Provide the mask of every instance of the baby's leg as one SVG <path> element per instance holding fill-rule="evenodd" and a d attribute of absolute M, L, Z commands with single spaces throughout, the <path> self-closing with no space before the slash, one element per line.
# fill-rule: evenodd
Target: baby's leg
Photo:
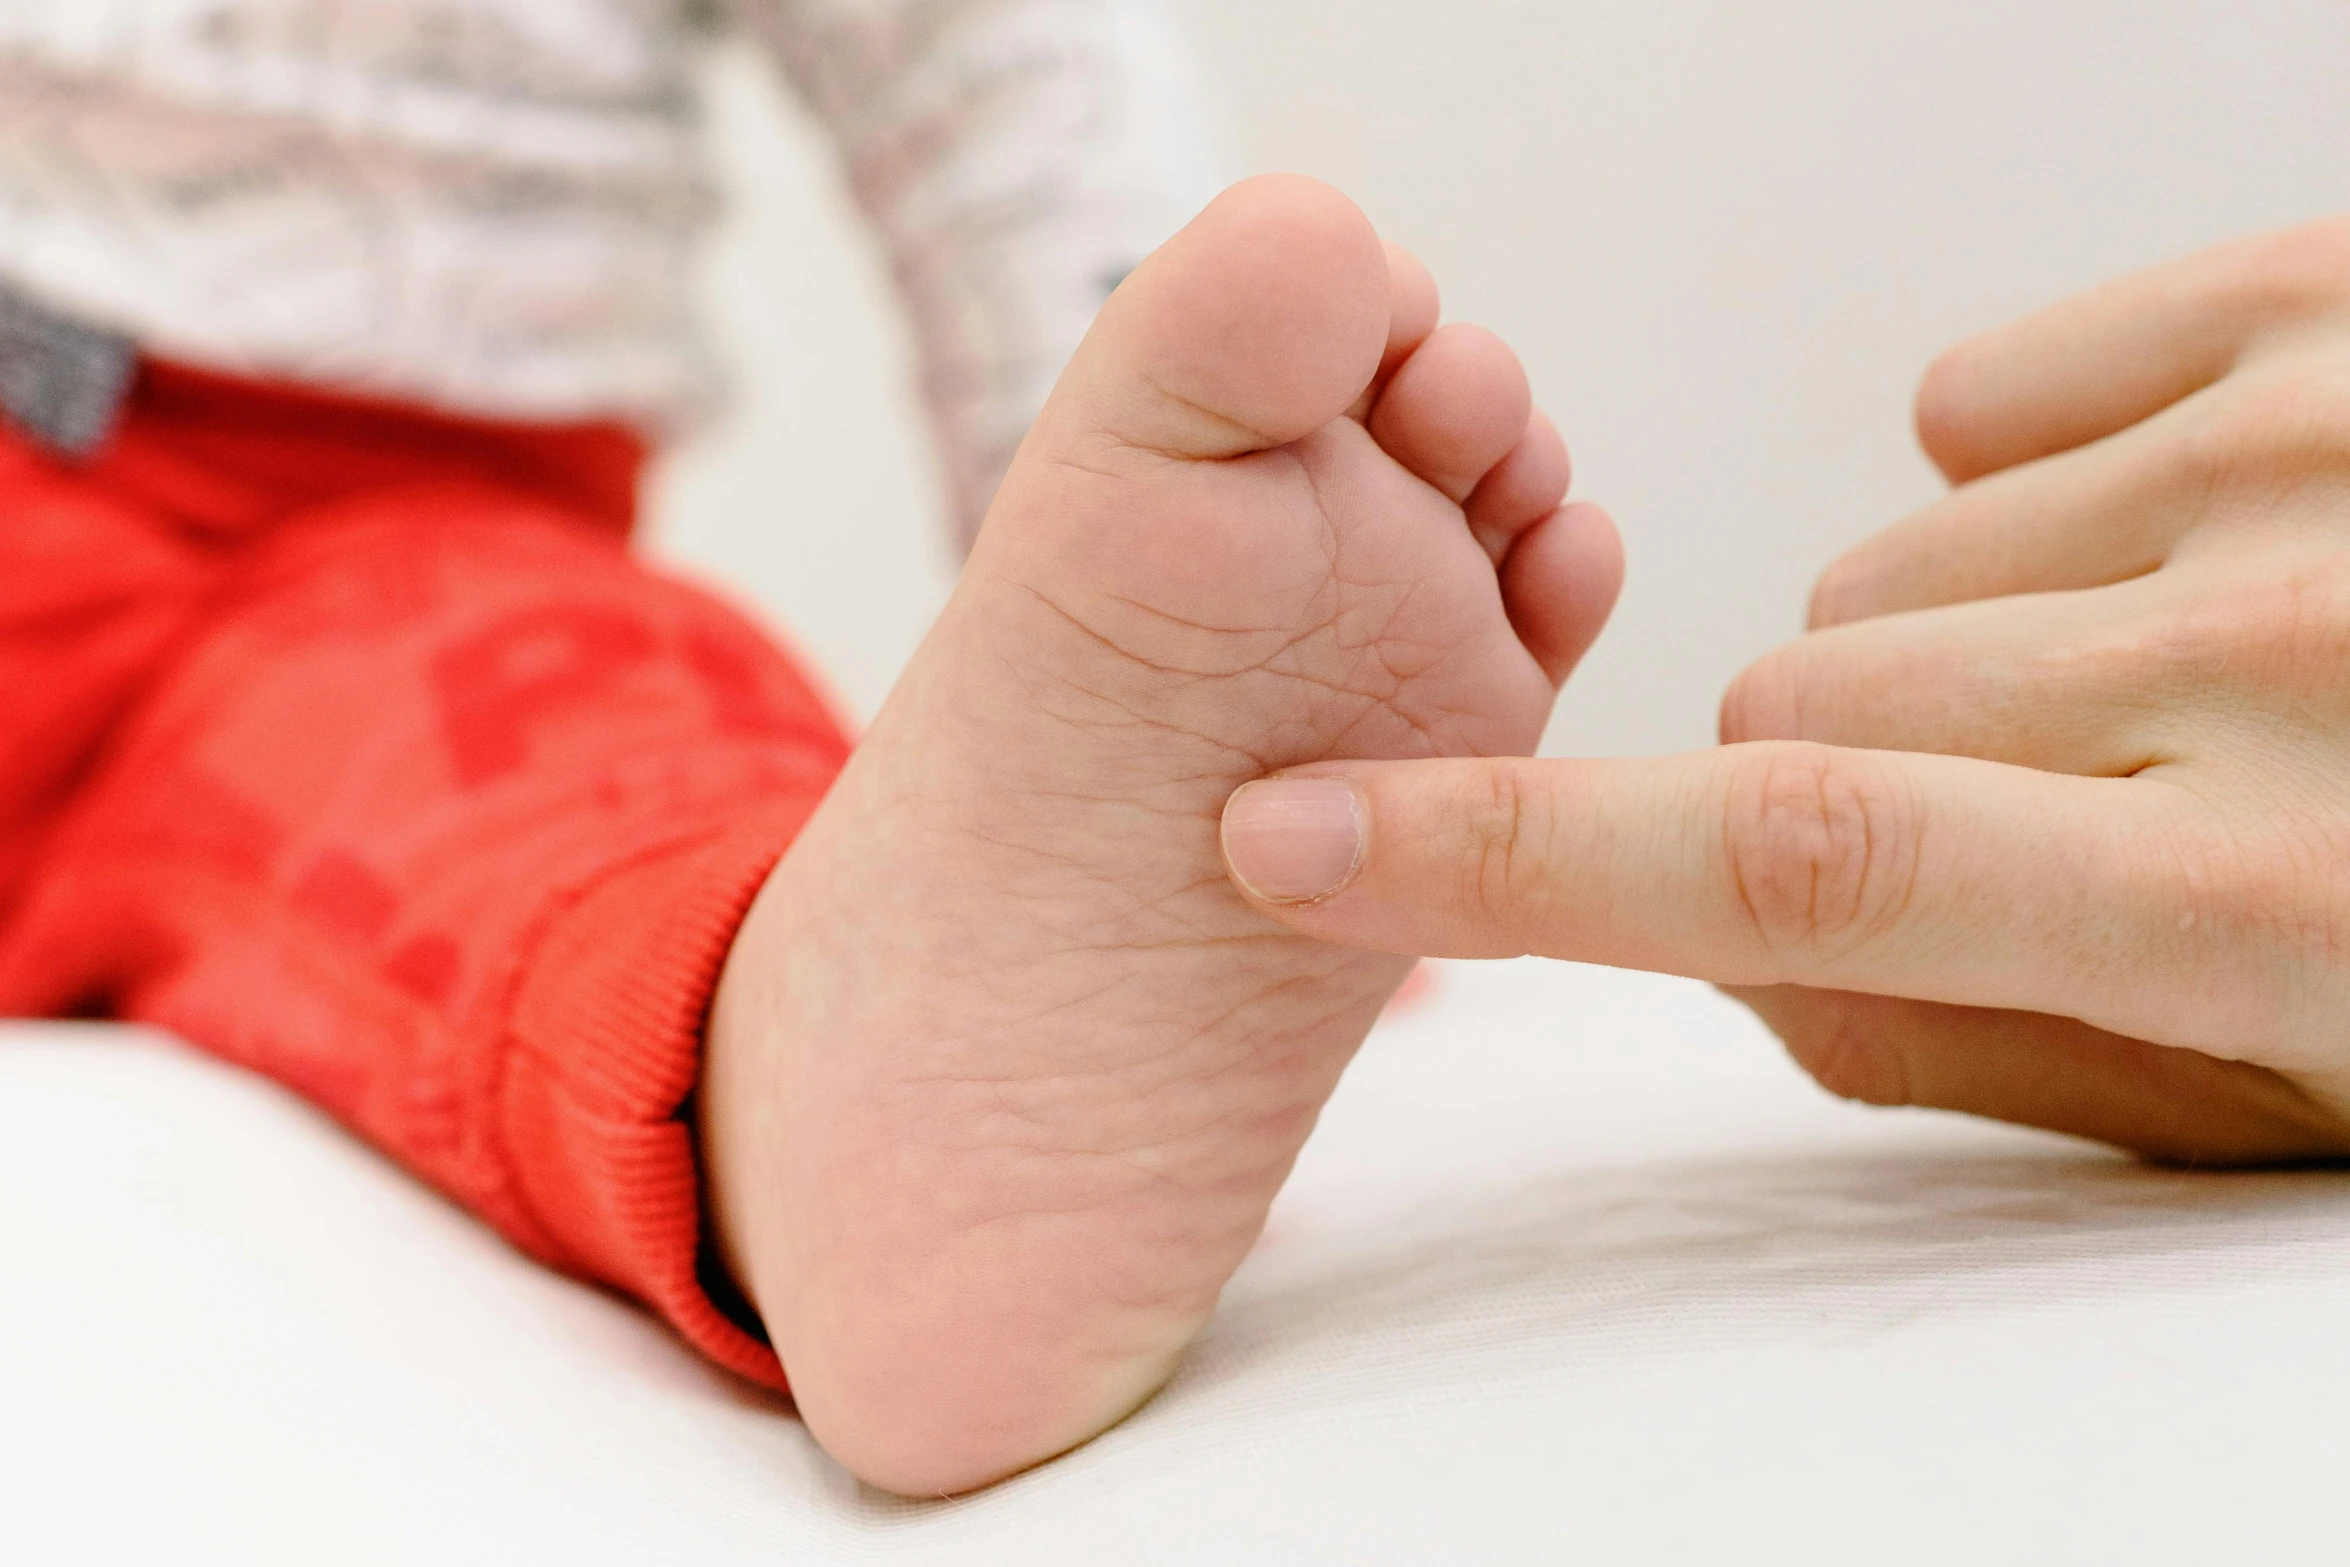
<path fill-rule="evenodd" d="M 130 498 L 119 496 L 48 456 L 0 421 L 0 919 L 18 892 L 38 842 L 83 780 L 121 714 L 154 678 L 215 576 L 213 553 Z"/>
<path fill-rule="evenodd" d="M 262 543 L 199 550 L 208 592 L 119 705 L 0 932 L 0 1010 L 88 1009 L 153 1022 L 295 1086 L 538 1255 L 649 1299 L 719 1361 L 773 1381 L 778 1369 L 764 1344 L 712 1306 L 701 1282 L 699 1181 L 684 1106 L 696 1082 L 702 1013 L 743 908 L 842 762 L 846 745 L 818 702 L 765 640 L 709 597 L 646 572 L 611 533 L 544 501 L 490 485 L 459 484 L 366 493 L 279 524 Z M 64 674 L 103 672 L 103 661 L 51 625 L 50 660 Z M 20 536 L 24 518 L 0 514 L 0 540 Z M 21 620 L 15 640 L 34 648 L 39 627 Z"/>

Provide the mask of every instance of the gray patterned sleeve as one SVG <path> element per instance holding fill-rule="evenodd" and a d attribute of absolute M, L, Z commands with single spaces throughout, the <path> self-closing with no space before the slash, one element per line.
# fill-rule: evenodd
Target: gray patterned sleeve
<path fill-rule="evenodd" d="M 1118 279 L 1215 194 L 1219 164 L 1192 81 L 1189 56 L 1159 0 L 732 0 L 743 23 L 769 46 L 837 141 L 858 203 L 882 235 L 920 342 L 924 391 L 935 421 L 959 540 L 966 549 L 1001 476 L 1075 344 Z"/>

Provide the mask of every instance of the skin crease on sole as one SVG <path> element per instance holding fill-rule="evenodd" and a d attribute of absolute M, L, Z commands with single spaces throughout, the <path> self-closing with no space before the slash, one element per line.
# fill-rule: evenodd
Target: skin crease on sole
<path fill-rule="evenodd" d="M 955 594 L 828 799 L 765 887 L 731 954 L 711 1023 L 700 1113 L 720 1253 L 769 1328 L 815 1437 L 863 1480 L 910 1495 L 963 1492 L 1054 1456 L 1123 1418 L 1164 1382 L 1250 1246 L 1316 1115 L 1410 960 L 1316 944 L 1250 910 L 1225 878 L 1216 826 L 1230 791 L 1273 770 L 1323 759 L 1526 754 L 1612 602 L 1622 561 L 1605 515 L 1564 500 L 1568 458 L 1508 348 L 1476 327 L 1438 328 L 1434 284 L 1336 191 L 1277 175 L 1237 186 L 1133 274 L 1103 312 L 1009 474 Z"/>

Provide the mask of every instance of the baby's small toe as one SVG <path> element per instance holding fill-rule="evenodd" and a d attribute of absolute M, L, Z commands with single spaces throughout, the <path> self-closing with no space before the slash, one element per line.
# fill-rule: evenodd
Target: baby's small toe
<path fill-rule="evenodd" d="M 1441 315 L 1441 295 L 1432 273 L 1414 253 L 1390 241 L 1384 243 L 1390 284 L 1390 320 L 1387 344 L 1377 375 L 1348 413 L 1349 417 L 1365 424 L 1396 372 L 1402 368 L 1437 329 Z"/>
<path fill-rule="evenodd" d="M 1624 575 L 1623 542 L 1612 520 L 1604 510 L 1587 502 L 1576 502 L 1554 511 L 1525 530 L 1501 567 L 1501 584 L 1505 607 L 1521 641 L 1556 686 L 1564 683 L 1604 628 L 1619 595 Z"/>
<path fill-rule="evenodd" d="M 1396 373 L 1370 415 L 1369 430 L 1393 458 L 1458 504 L 1466 501 L 1493 468 L 1520 443 L 1532 414 L 1531 387 L 1517 356 L 1499 337 L 1482 328 L 1454 323 L 1436 330 Z"/>
<path fill-rule="evenodd" d="M 1571 485 L 1572 465 L 1567 446 L 1553 422 L 1537 409 L 1517 445 L 1479 483 L 1464 507 L 1472 532 L 1498 565 L 1525 530 L 1547 518 L 1563 503 Z"/>

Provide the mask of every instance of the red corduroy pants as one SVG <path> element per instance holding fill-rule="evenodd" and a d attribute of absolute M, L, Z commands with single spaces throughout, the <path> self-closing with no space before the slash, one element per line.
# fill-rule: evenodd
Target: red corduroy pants
<path fill-rule="evenodd" d="M 502 426 L 148 364 L 110 444 L 88 463 L 64 462 L 0 427 L 0 1014 L 139 1019 L 292 1086 L 540 1259 L 642 1298 L 717 1363 L 777 1386 L 773 1353 L 713 1299 L 690 1114 L 704 1012 L 747 903 L 845 761 L 847 741 L 825 704 L 766 636 L 707 594 L 645 568 L 627 552 L 642 445 L 620 426 Z"/>

